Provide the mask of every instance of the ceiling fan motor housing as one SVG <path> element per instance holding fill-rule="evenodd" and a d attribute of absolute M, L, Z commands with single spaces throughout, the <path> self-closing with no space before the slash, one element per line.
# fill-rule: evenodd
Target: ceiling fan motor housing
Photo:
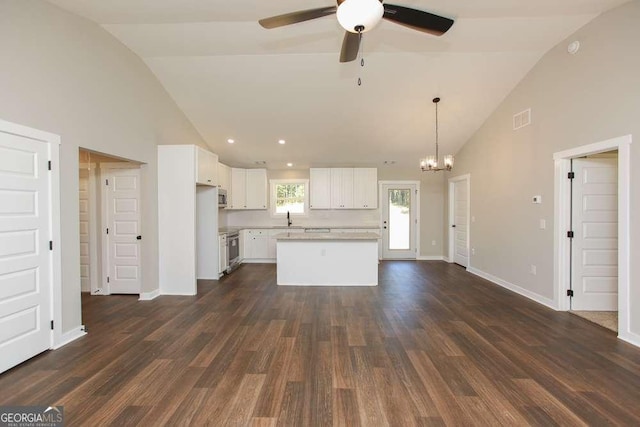
<path fill-rule="evenodd" d="M 384 12 L 384 8 L 382 4 L 379 0 L 346 0 L 339 5 L 337 12 L 337 18 L 340 24 L 345 30 L 353 33 L 366 32 L 374 28 L 382 19 Z"/>

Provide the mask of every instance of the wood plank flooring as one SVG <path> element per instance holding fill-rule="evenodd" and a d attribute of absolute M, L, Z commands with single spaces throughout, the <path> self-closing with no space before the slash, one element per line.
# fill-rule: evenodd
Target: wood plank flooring
<path fill-rule="evenodd" d="M 136 296 L 83 296 L 83 317 L 88 335 L 58 350 L 47 352 L 0 376 L 0 405 L 64 405 L 67 425 L 155 426 L 160 425 L 344 426 L 501 425 L 640 425 L 640 350 L 617 339 L 614 333 L 570 314 L 551 310 L 469 274 L 459 266 L 438 262 L 382 262 L 378 288 L 301 288 L 276 286 L 274 265 L 247 264 L 219 282 L 200 282 L 197 297 L 162 297 L 141 303 Z"/>

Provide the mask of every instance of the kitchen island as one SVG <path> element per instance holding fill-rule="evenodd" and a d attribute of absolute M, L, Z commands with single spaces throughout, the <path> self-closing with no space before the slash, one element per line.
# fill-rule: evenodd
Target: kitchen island
<path fill-rule="evenodd" d="M 291 233 L 287 232 L 275 235 L 277 242 L 277 285 L 306 286 L 376 286 L 378 282 L 378 244 L 379 234 L 370 232 L 318 233 Z"/>

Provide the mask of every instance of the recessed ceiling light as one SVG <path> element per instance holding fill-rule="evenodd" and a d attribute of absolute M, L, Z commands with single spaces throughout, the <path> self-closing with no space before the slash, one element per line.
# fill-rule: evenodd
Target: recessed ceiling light
<path fill-rule="evenodd" d="M 283 145 L 287 142 L 283 139 L 281 139 L 277 142 L 281 145 Z"/>
<path fill-rule="evenodd" d="M 574 41 L 569 44 L 567 49 L 568 53 L 569 53 L 573 55 L 577 53 L 580 48 L 580 42 L 578 41 Z"/>
<path fill-rule="evenodd" d="M 293 163 L 287 163 L 288 168 L 289 167 L 292 167 L 293 165 Z"/>
<path fill-rule="evenodd" d="M 230 144 L 232 144 L 236 141 L 233 139 L 229 139 L 226 141 Z"/>

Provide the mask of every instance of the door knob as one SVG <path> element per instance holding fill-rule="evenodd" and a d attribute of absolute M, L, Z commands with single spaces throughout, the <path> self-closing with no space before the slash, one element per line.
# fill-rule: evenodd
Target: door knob
<path fill-rule="evenodd" d="M 136 238 L 137 240 L 141 240 L 142 238 L 141 234 L 140 236 L 139 234 Z"/>
<path fill-rule="evenodd" d="M 452 224 L 452 228 L 455 228 L 456 227 L 455 223 L 453 226 Z"/>

